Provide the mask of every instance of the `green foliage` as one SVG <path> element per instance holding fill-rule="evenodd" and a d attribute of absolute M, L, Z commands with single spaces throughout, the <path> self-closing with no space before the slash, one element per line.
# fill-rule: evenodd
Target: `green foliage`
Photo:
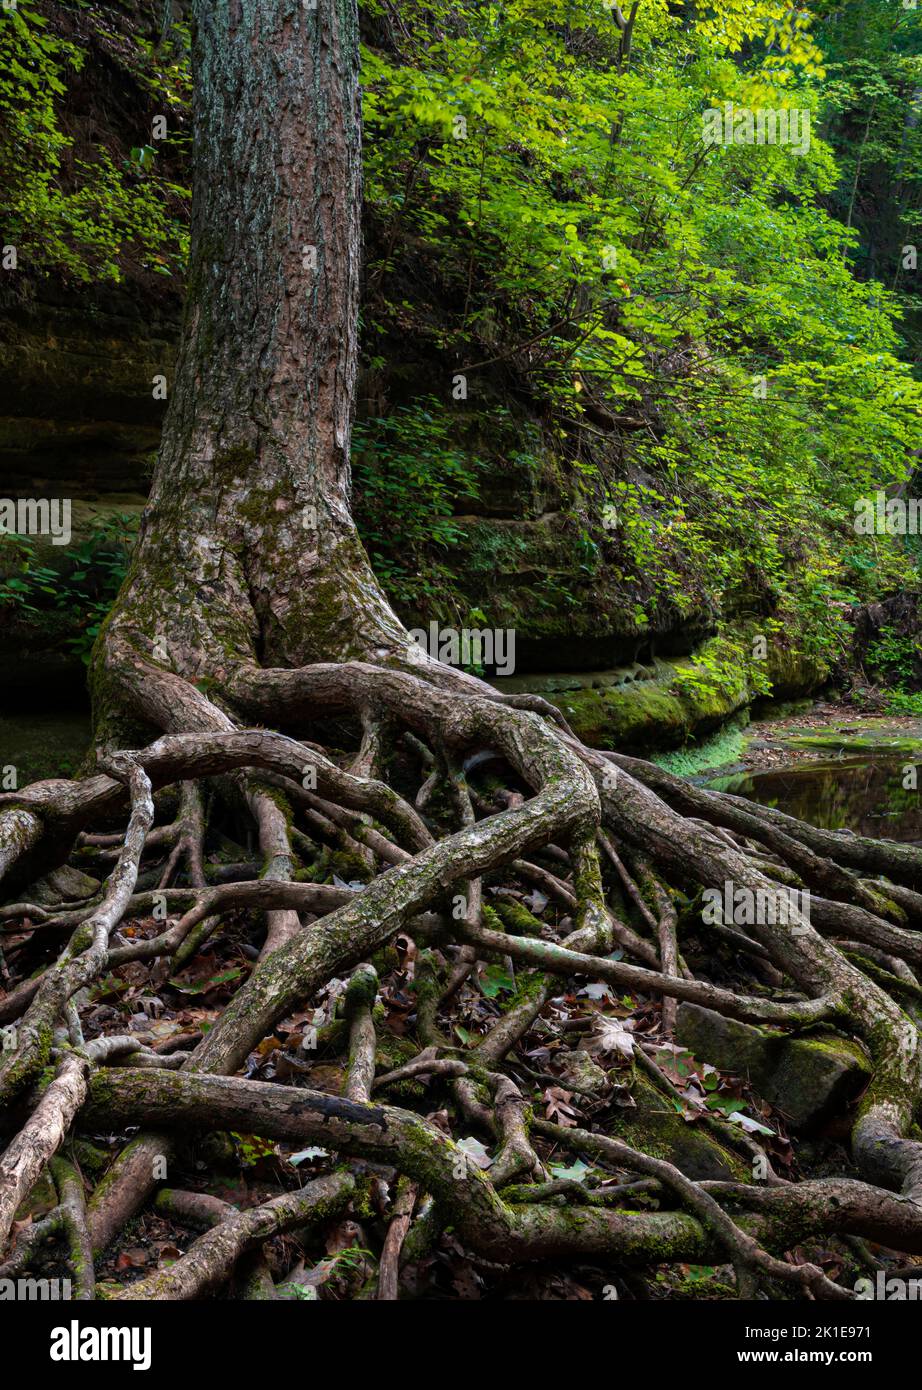
<path fill-rule="evenodd" d="M 240 1133 L 231 1131 L 231 1137 L 234 1142 L 240 1162 L 243 1167 L 253 1167 L 265 1160 L 274 1158 L 278 1151 L 276 1143 L 261 1136 Z"/>
<path fill-rule="evenodd" d="M 636 592 L 635 625 L 642 632 L 660 608 L 773 618 L 804 650 L 831 660 L 842 647 L 844 605 L 910 580 L 914 561 L 899 542 L 881 537 L 859 547 L 851 523 L 856 498 L 906 477 L 907 461 L 919 443 L 922 394 L 904 359 L 903 302 L 890 289 L 855 272 L 862 253 L 859 233 L 828 213 L 844 182 L 831 149 L 819 133 L 850 98 L 824 75 L 824 58 L 805 13 L 782 4 L 722 3 L 685 16 L 661 0 L 641 5 L 629 55 L 610 11 L 595 4 L 515 0 L 499 5 L 408 0 L 397 36 L 377 3 L 367 8 L 380 22 L 364 52 L 367 196 L 372 214 L 368 332 L 384 337 L 409 326 L 448 363 L 502 364 L 540 406 L 552 444 L 567 461 L 574 494 L 575 558 L 589 576 L 607 571 Z M 782 144 L 706 146 L 701 113 L 726 103 L 807 113 L 812 120 L 809 149 Z M 411 303 L 403 291 L 420 258 L 438 269 L 436 314 L 421 288 Z M 920 17 L 904 13 L 896 22 L 906 48 L 920 39 Z M 599 517 L 613 505 L 618 519 L 605 541 Z M 611 447 L 625 424 L 631 432 L 626 458 Z M 481 377 L 471 367 L 469 392 L 476 399 Z"/>
<path fill-rule="evenodd" d="M 920 655 L 917 642 L 910 635 L 899 633 L 893 626 L 884 626 L 880 631 L 869 650 L 869 662 L 875 670 L 883 670 L 896 684 L 904 684 L 912 678 L 914 666 Z"/>
<path fill-rule="evenodd" d="M 922 243 L 922 125 L 918 119 L 922 81 L 922 18 L 917 7 L 893 4 L 888 0 L 864 0 L 861 6 L 832 7 L 818 24 L 818 37 L 828 57 L 823 96 L 824 132 L 835 151 L 841 177 L 831 199 L 836 216 L 862 234 L 853 256 L 858 273 L 890 285 L 906 308 L 906 331 L 917 352 L 922 321 L 917 268 L 906 262 L 905 249 Z"/>
<path fill-rule="evenodd" d="M 650 760 L 675 776 L 690 777 L 725 766 L 738 760 L 744 750 L 746 743 L 743 724 L 737 722 L 731 722 L 716 734 L 698 743 L 693 742 L 681 749 L 650 754 Z"/>
<path fill-rule="evenodd" d="M 852 702 L 859 708 L 868 707 L 878 711 L 881 704 L 881 693 L 884 698 L 884 706 L 889 713 L 910 716 L 922 716 L 922 645 L 917 634 L 900 630 L 892 625 L 885 625 L 878 630 L 868 642 L 862 665 L 862 674 L 870 677 L 873 685 L 856 684 L 851 693 Z"/>
<path fill-rule="evenodd" d="M 158 156 L 152 145 L 137 146 L 123 159 L 107 144 L 77 140 L 61 120 L 71 85 L 86 68 L 87 48 L 56 31 L 38 3 L 24 3 L 0 11 L 0 227 L 4 245 L 16 246 L 18 269 L 43 273 L 54 271 L 80 283 L 123 279 L 125 266 L 169 276 L 181 272 L 187 252 L 186 212 L 189 191 L 156 172 Z M 158 93 L 159 110 L 183 109 L 189 94 L 188 64 L 180 58 L 160 57 L 138 39 L 133 49 L 138 84 Z M 105 28 L 105 20 L 86 5 L 88 25 Z"/>
<path fill-rule="evenodd" d="M 922 649 L 916 636 L 898 631 L 894 626 L 883 626 L 869 645 L 866 658 L 866 667 L 887 686 L 887 707 L 891 712 L 908 715 L 922 715 L 922 692 L 919 688 L 919 671 L 922 664 Z"/>
<path fill-rule="evenodd" d="M 499 994 L 515 992 L 515 982 L 503 966 L 494 964 L 486 966 L 481 970 L 479 979 L 481 991 L 486 998 L 495 999 Z"/>
<path fill-rule="evenodd" d="M 478 474 L 483 464 L 452 443 L 452 424 L 436 400 L 426 397 L 396 408 L 390 415 L 361 421 L 355 429 L 352 462 L 357 494 L 356 519 L 377 571 L 401 602 L 411 603 L 431 592 L 432 580 L 421 577 L 424 558 L 430 550 L 448 552 L 461 536 L 453 515 L 462 498 L 468 508 L 475 503 L 478 492 Z"/>
<path fill-rule="evenodd" d="M 459 527 L 458 515 L 475 510 L 485 476 L 515 462 L 496 392 L 541 425 L 534 464 L 557 469 L 558 517 L 578 584 L 549 573 L 535 607 L 577 607 L 580 585 L 617 588 L 639 636 L 668 612 L 725 625 L 744 617 L 826 665 L 843 651 L 848 605 L 918 582 L 919 547 L 895 537 L 856 537 L 851 523 L 855 499 L 907 479 L 920 439 L 922 400 L 916 373 L 922 306 L 902 248 L 922 238 L 921 12 L 888 0 L 817 8 L 816 17 L 784 0 L 642 1 L 630 44 L 602 0 L 403 0 L 362 4 L 367 266 L 363 329 L 367 358 L 391 395 L 387 369 L 404 343 L 427 370 L 413 399 L 358 425 L 354 457 L 358 521 L 379 574 L 404 610 L 461 608 L 460 570 L 482 587 L 514 556 L 519 538 Z M 189 30 L 174 22 L 170 43 L 159 43 L 160 6 L 24 0 L 0 16 L 0 242 L 17 246 L 21 265 L 81 281 L 179 273 L 186 251 L 189 74 Z M 0 589 L 5 606 L 70 611 L 84 652 L 119 574 L 65 582 L 25 552 Z M 809 114 L 810 146 L 703 143 L 703 113 L 729 104 Z M 73 117 L 80 91 L 103 86 L 101 64 L 131 91 L 130 106 L 168 112 L 169 139 L 155 141 L 145 120 L 119 134 Z M 701 679 L 729 685 L 746 654 L 715 649 Z M 463 370 L 480 432 L 461 427 L 448 382 Z"/>
<path fill-rule="evenodd" d="M 8 535 L 0 538 L 0 613 L 9 616 L 40 615 L 50 612 L 65 616 L 70 634 L 64 645 L 87 664 L 94 641 L 126 574 L 137 526 L 137 518 L 129 513 L 109 518 L 95 526 L 87 537 L 76 545 L 52 551 L 50 547 L 37 545 L 33 538 L 23 535 Z M 56 561 L 54 567 L 45 562 L 53 555 Z"/>
<path fill-rule="evenodd" d="M 889 711 L 902 715 L 922 716 L 922 690 L 917 689 L 910 691 L 903 689 L 896 689 L 888 692 L 887 707 Z"/>

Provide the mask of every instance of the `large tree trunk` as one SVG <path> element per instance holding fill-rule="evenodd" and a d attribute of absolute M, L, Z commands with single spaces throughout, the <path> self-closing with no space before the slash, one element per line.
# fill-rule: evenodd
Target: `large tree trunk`
<path fill-rule="evenodd" d="M 150 671 L 138 678 L 137 657 L 194 682 L 204 678 L 219 689 L 237 663 L 291 666 L 332 659 L 383 656 L 400 642 L 401 629 L 367 562 L 351 517 L 349 452 L 356 366 L 360 262 L 361 160 L 356 0 L 324 0 L 313 10 L 295 0 L 233 0 L 220 6 L 197 0 L 194 6 L 194 202 L 188 294 L 179 354 L 153 484 L 134 562 L 96 654 L 94 680 L 101 734 L 112 734 L 112 715 L 143 698 Z"/>

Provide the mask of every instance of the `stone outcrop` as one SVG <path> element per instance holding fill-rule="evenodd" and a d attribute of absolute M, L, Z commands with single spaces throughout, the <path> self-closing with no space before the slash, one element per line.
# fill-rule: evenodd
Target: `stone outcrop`
<path fill-rule="evenodd" d="M 871 1077 L 868 1060 L 857 1045 L 834 1033 L 793 1037 L 729 1019 L 702 1007 L 683 1002 L 678 1009 L 677 1041 L 698 1059 L 750 1082 L 755 1092 L 777 1108 L 793 1130 L 810 1132 L 855 1101 Z"/>

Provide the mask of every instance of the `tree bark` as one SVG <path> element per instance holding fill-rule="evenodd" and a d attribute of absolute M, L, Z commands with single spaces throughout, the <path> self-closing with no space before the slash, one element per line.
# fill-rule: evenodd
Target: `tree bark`
<path fill-rule="evenodd" d="M 361 155 L 356 0 L 325 0 L 313 10 L 296 0 L 232 0 L 219 7 L 197 0 L 193 7 L 194 124 L 192 241 L 186 308 L 175 379 L 168 383 L 168 407 L 157 465 L 133 564 L 95 654 L 93 680 L 97 724 L 101 737 L 118 733 L 119 715 L 140 702 L 148 720 L 164 727 L 190 727 L 190 710 L 165 698 L 156 709 L 143 691 L 152 667 L 219 690 L 231 670 L 239 663 L 288 667 L 349 657 L 380 657 L 401 641 L 402 630 L 367 562 L 351 517 L 349 452 L 356 364 L 360 259 Z"/>

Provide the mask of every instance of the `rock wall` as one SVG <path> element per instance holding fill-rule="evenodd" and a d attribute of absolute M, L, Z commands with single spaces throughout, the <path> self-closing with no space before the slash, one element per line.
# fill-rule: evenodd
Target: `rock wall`
<path fill-rule="evenodd" d="M 582 735 L 602 744 L 638 749 L 682 743 L 693 732 L 708 732 L 749 703 L 753 694 L 744 669 L 715 682 L 699 660 L 715 630 L 713 616 L 702 608 L 688 612 L 647 604 L 654 618 L 641 627 L 635 617 L 644 582 L 617 564 L 585 565 L 573 539 L 571 482 L 551 452 L 541 450 L 526 463 L 497 456 L 481 478 L 476 512 L 455 518 L 460 539 L 446 560 L 458 591 L 489 616 L 489 625 L 516 630 L 516 673 L 507 687 L 541 690 L 557 701 Z M 138 515 L 143 507 L 165 405 L 154 397 L 153 377 L 170 374 L 179 325 L 179 303 L 117 289 L 67 294 L 46 283 L 0 299 L 0 367 L 6 387 L 0 409 L 0 457 L 4 497 L 71 497 L 75 544 L 108 516 Z M 60 611 L 8 612 L 0 634 L 0 697 L 7 709 L 83 700 L 83 664 L 68 649 L 69 617 Z M 778 649 L 770 659 L 787 696 L 814 688 L 823 674 L 799 664 L 785 672 L 792 658 Z M 408 621 L 457 621 L 450 613 L 404 613 Z M 458 421 L 461 437 L 476 439 L 476 411 Z M 47 544 L 47 563 L 63 566 L 67 553 Z M 476 444 L 489 460 L 490 441 Z"/>

